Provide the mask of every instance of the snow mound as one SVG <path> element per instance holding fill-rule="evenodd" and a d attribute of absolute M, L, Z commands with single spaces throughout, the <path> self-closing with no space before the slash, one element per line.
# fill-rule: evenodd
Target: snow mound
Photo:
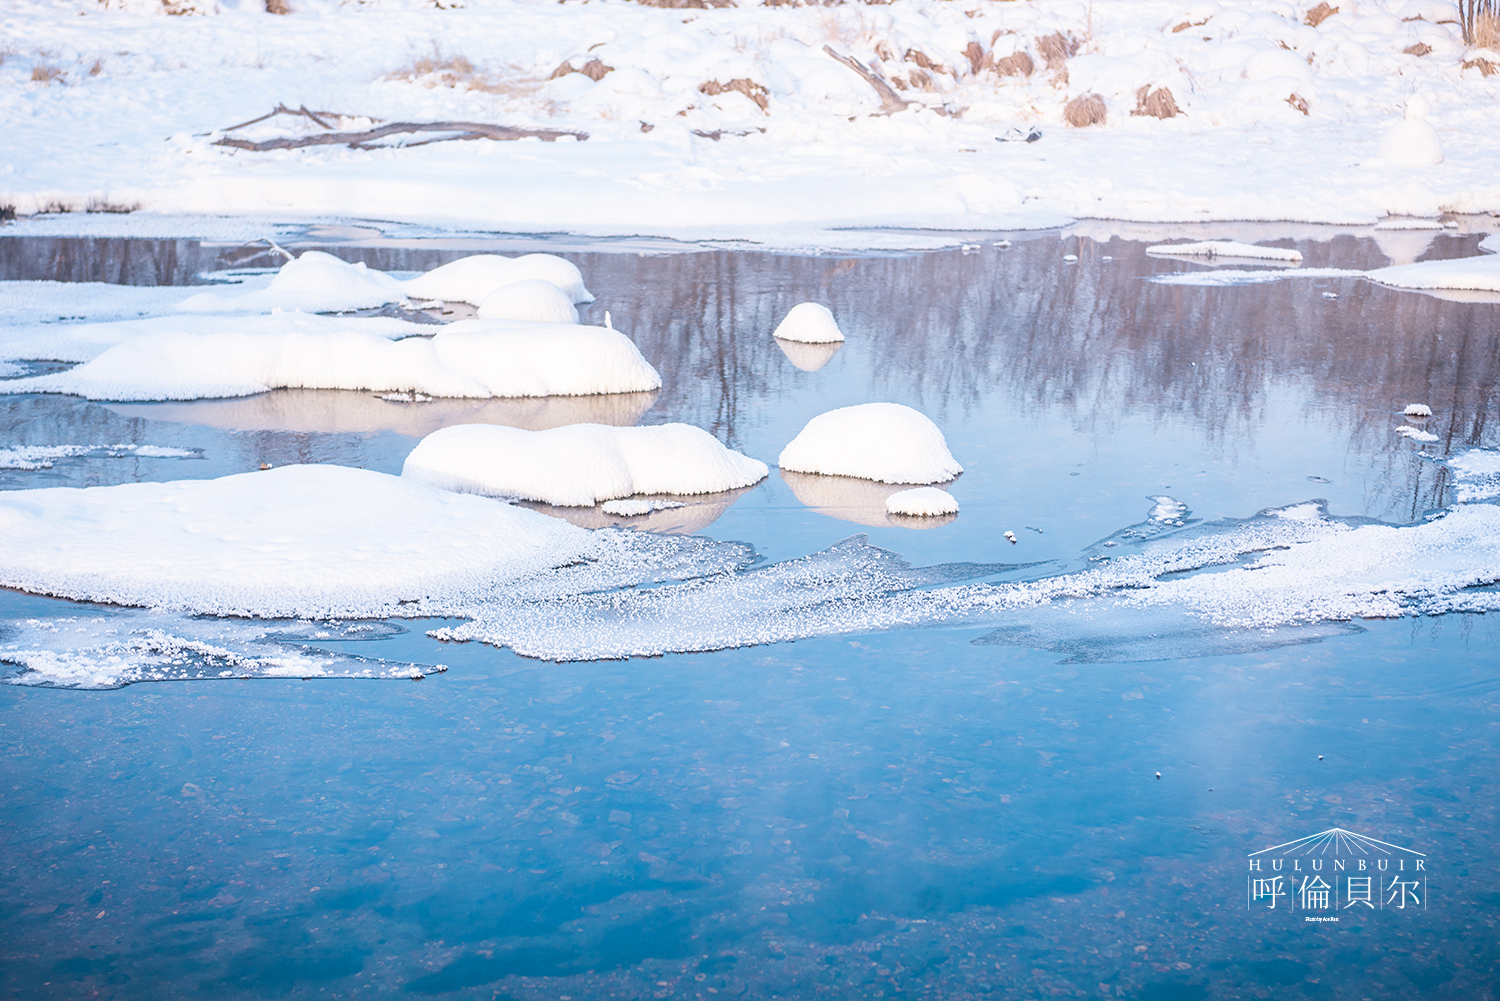
<path fill-rule="evenodd" d="M 1440 440 L 1438 435 L 1409 425 L 1395 427 L 1395 432 L 1411 440 L 1424 443 L 1431 443 Z"/>
<path fill-rule="evenodd" d="M 805 302 L 792 307 L 772 335 L 779 340 L 813 344 L 824 344 L 844 341 L 845 337 L 838 327 L 832 313 L 827 307 L 817 303 Z"/>
<path fill-rule="evenodd" d="M 493 590 L 521 576 L 576 559 L 590 547 L 589 534 L 555 519 L 485 498 L 447 492 L 408 479 L 338 466 L 290 466 L 212 479 L 83 488 L 55 488 L 0 492 L 0 586 L 85 600 L 219 614 L 282 617 L 378 617 L 411 613 L 426 605 Z"/>
<path fill-rule="evenodd" d="M 580 270 L 569 261 L 551 254 L 528 254 L 513 258 L 488 254 L 468 256 L 444 265 L 404 283 L 405 294 L 411 298 L 466 302 L 479 306 L 496 290 L 525 280 L 539 280 L 551 283 L 563 292 L 572 303 L 590 302 L 594 297 L 586 290 Z"/>
<path fill-rule="evenodd" d="M 1407 416 L 1422 417 L 1427 417 L 1431 416 L 1432 412 L 1429 406 L 1425 404 L 1412 403 L 1406 405 L 1403 411 L 1403 415 Z"/>
<path fill-rule="evenodd" d="M 956 499 L 948 492 L 935 487 L 921 487 L 892 494 L 886 501 L 886 511 L 891 514 L 927 517 L 955 514 L 959 511 Z"/>
<path fill-rule="evenodd" d="M 286 319 L 272 316 L 242 331 L 228 326 L 212 333 L 167 332 L 141 335 L 116 344 L 91 361 L 67 371 L 0 383 L 0 393 L 50 392 L 113 400 L 176 400 L 246 396 L 277 388 L 352 389 L 414 393 L 445 397 L 532 397 L 634 392 L 660 388 L 660 377 L 628 338 L 614 330 L 591 326 L 468 319 L 444 326 L 432 337 L 409 336 L 396 341 L 356 326 L 328 330 L 299 323 L 279 323 L 266 330 L 264 321 Z"/>
<path fill-rule="evenodd" d="M 1366 273 L 1366 277 L 1381 284 L 1406 289 L 1429 290 L 1459 290 L 1500 292 L 1500 255 L 1487 254 L 1479 256 L 1449 260 L 1432 260 L 1378 269 Z"/>
<path fill-rule="evenodd" d="M 1282 248 L 1266 247 L 1232 241 L 1205 241 L 1179 244 L 1162 244 L 1148 247 L 1146 252 L 1152 255 L 1215 258 L 1220 257 L 1269 260 L 1297 263 L 1304 259 L 1299 251 Z"/>
<path fill-rule="evenodd" d="M 405 460 L 402 477 L 454 491 L 518 498 L 560 506 L 592 506 L 598 502 L 644 494 L 694 495 L 719 492 L 750 486 L 768 475 L 767 465 L 726 448 L 706 431 L 684 424 L 643 427 L 615 427 L 594 424 L 569 426 L 540 431 L 472 424 L 444 428 L 424 438 Z"/>
<path fill-rule="evenodd" d="M 555 323 L 578 323 L 578 311 L 572 300 L 555 285 L 540 279 L 527 279 L 496 289 L 479 304 L 477 314 L 480 318 Z"/>
<path fill-rule="evenodd" d="M 1435 128 L 1425 120 L 1431 105 L 1421 96 L 1414 96 L 1406 102 L 1404 119 L 1391 128 L 1381 140 L 1378 153 L 1380 158 L 1394 164 L 1409 166 L 1435 165 L 1443 162 L 1444 156 L 1441 142 Z"/>
<path fill-rule="evenodd" d="M 1500 498 L 1500 451 L 1475 448 L 1448 458 L 1446 463 L 1454 474 L 1456 497 L 1460 504 Z"/>
<path fill-rule="evenodd" d="M 165 446 L 124 444 L 102 445 L 67 444 L 48 446 L 17 446 L 0 449 L 0 470 L 13 470 L 32 471 L 52 468 L 55 460 L 86 456 L 105 456 L 113 458 L 132 456 L 147 458 L 199 458 L 203 454 L 199 451 Z"/>
<path fill-rule="evenodd" d="M 286 262 L 265 288 L 238 292 L 202 292 L 181 302 L 177 308 L 182 311 L 204 313 L 244 312 L 264 312 L 276 308 L 309 312 L 337 312 L 361 309 L 404 300 L 406 296 L 400 281 L 361 262 L 351 264 L 325 252 L 305 251 L 297 258 Z"/>
<path fill-rule="evenodd" d="M 1500 254 L 1500 233 L 1494 233 L 1486 236 L 1479 242 L 1478 249 L 1483 252 L 1495 254 Z"/>
<path fill-rule="evenodd" d="M 952 479 L 964 471 L 948 450 L 943 434 L 929 418 L 912 408 L 892 403 L 871 403 L 837 409 L 814 417 L 782 452 L 778 460 L 781 468 L 797 472 L 850 476 L 886 483 L 931 484 Z"/>

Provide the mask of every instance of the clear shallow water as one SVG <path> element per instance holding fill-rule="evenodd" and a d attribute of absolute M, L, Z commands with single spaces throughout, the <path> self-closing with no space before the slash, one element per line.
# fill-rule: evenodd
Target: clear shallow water
<path fill-rule="evenodd" d="M 1141 663 L 1058 663 L 1077 652 L 975 644 L 989 629 L 907 631 L 615 663 L 542 665 L 478 644 L 435 644 L 418 621 L 396 637 L 329 647 L 452 668 L 421 682 L 173 682 L 105 692 L 1 690 L 0 736 L 13 777 L 3 790 L 5 988 L 14 996 L 710 996 L 1105 996 L 1146 997 L 1482 997 L 1493 981 L 1497 645 L 1493 618 L 1452 616 L 1390 623 L 1277 650 Z M 777 473 L 694 528 L 783 560 L 859 533 L 914 562 L 1075 560 L 1091 543 L 1142 519 L 1164 493 L 1210 520 L 1321 496 L 1335 514 L 1404 523 L 1450 500 L 1445 467 L 1421 457 L 1494 442 L 1499 310 L 1346 282 L 1203 289 L 1152 285 L 1141 276 L 1193 266 L 1147 259 L 1140 244 L 1037 240 L 971 253 L 830 259 L 720 252 L 665 256 L 575 255 L 599 301 L 665 376 L 657 398 L 604 401 L 586 419 L 694 422 L 768 462 L 810 416 L 836 405 L 886 398 L 925 410 L 969 469 L 953 488 L 963 513 L 927 532 L 881 522 L 858 497 L 835 497 L 841 520 L 809 509 Z M 536 427 L 580 419 L 576 411 L 390 404 L 357 394 L 285 393 L 243 401 L 121 406 L 35 396 L 0 400 L 1 446 L 112 442 L 201 450 L 202 459 L 83 455 L 42 470 L 0 470 L 5 489 L 206 476 L 301 460 L 396 470 L 416 439 L 438 424 L 484 419 Z M 1339 824 L 1434 856 L 1429 908 L 1316 926 L 1244 909 L 1244 854 Z M 850 338 L 817 372 L 800 369 L 767 335 L 783 311 L 802 298 L 828 302 Z M 1374 243 L 1346 239 L 1300 247 L 1312 266 L 1372 267 L 1386 262 Z M 1439 443 L 1420 447 L 1392 432 L 1405 402 L 1429 402 Z M 458 254 L 364 249 L 346 253 L 387 269 L 423 268 Z M 6 593 L 3 617 L 73 615 L 77 605 Z M 1431 254 L 1472 253 L 1471 241 L 1441 237 Z"/>

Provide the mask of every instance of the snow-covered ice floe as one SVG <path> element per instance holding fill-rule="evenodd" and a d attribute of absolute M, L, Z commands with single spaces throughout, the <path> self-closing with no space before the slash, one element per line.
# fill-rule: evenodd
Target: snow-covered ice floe
<path fill-rule="evenodd" d="M 1404 425 L 1395 427 L 1394 432 L 1414 441 L 1424 443 L 1432 443 L 1440 440 L 1438 435 L 1411 425 Z"/>
<path fill-rule="evenodd" d="M 1478 249 L 1483 252 L 1495 254 L 1500 254 L 1500 233 L 1493 233 L 1484 237 L 1478 244 Z"/>
<path fill-rule="evenodd" d="M 1148 246 L 1146 253 L 1151 255 L 1180 257 L 1257 259 L 1283 262 L 1300 263 L 1303 258 L 1301 253 L 1293 249 L 1260 246 L 1232 241 L 1203 241 L 1197 242 Z"/>
<path fill-rule="evenodd" d="M 120 443 L 92 445 L 71 444 L 57 445 L 20 445 L 0 449 L 0 470 L 15 470 L 32 471 L 52 468 L 55 462 L 61 459 L 89 456 L 156 458 L 201 458 L 202 451 L 157 445 Z"/>
<path fill-rule="evenodd" d="M 891 403 L 869 403 L 837 409 L 814 417 L 784 449 L 779 458 L 780 468 L 796 472 L 850 476 L 884 483 L 925 484 L 949 481 L 964 471 L 948 450 L 943 433 L 928 417 L 909 407 Z"/>
<path fill-rule="evenodd" d="M 1329 268 L 1236 270 L 1231 269 L 1155 274 L 1148 278 L 1154 284 L 1211 287 L 1226 287 L 1276 282 L 1289 278 L 1357 278 L 1365 276 L 1366 272 L 1356 270 Z"/>
<path fill-rule="evenodd" d="M 891 514 L 922 517 L 930 517 L 957 514 L 959 509 L 956 499 L 947 491 L 934 487 L 920 487 L 894 493 L 886 499 L 886 511 Z"/>
<path fill-rule="evenodd" d="M 726 448 L 708 432 L 681 423 L 646 427 L 612 427 L 593 423 L 539 431 L 475 424 L 444 428 L 424 438 L 406 459 L 402 476 L 445 489 L 530 500 L 561 506 L 586 506 L 639 494 L 695 495 L 722 492 L 749 486 L 768 476 L 766 464 Z"/>
<path fill-rule="evenodd" d="M 628 338 L 611 328 L 471 319 L 442 326 L 435 335 L 392 339 L 358 321 L 333 329 L 312 321 L 333 321 L 295 313 L 251 318 L 242 330 L 226 319 L 211 333 L 173 329 L 173 321 L 162 321 L 163 333 L 140 333 L 109 348 L 94 359 L 68 371 L 0 382 L 0 393 L 64 393 L 105 400 L 177 400 L 245 396 L 280 388 L 341 389 L 407 392 L 446 397 L 531 397 L 636 392 L 660 388 L 660 377 Z M 150 330 L 154 321 L 134 321 L 135 328 Z M 434 328 L 405 325 L 416 332 Z"/>
<path fill-rule="evenodd" d="M 825 305 L 805 301 L 793 307 L 779 324 L 772 335 L 779 340 L 810 344 L 823 344 L 841 342 L 846 340 L 832 313 Z"/>
<path fill-rule="evenodd" d="M 1448 458 L 1446 463 L 1452 472 L 1456 499 L 1460 504 L 1500 498 L 1500 451 L 1475 448 Z"/>
<path fill-rule="evenodd" d="M 1379 283 L 1399 288 L 1419 290 L 1452 290 L 1500 292 L 1500 255 L 1485 254 L 1478 256 L 1448 260 L 1425 261 L 1373 270 L 1365 276 Z"/>
<path fill-rule="evenodd" d="M 441 266 L 404 283 L 405 294 L 410 298 L 465 302 L 478 306 L 499 289 L 527 280 L 541 280 L 556 286 L 574 303 L 592 302 L 593 297 L 586 288 L 580 271 L 574 264 L 556 255 L 536 253 L 512 258 L 491 254 L 471 255 Z"/>
<path fill-rule="evenodd" d="M 362 262 L 350 264 L 326 252 L 305 251 L 297 258 L 286 262 L 264 287 L 245 290 L 205 291 L 183 300 L 177 307 L 180 311 L 201 313 L 266 312 L 275 309 L 327 312 L 351 311 L 401 301 L 407 297 L 400 280 L 368 267 Z"/>

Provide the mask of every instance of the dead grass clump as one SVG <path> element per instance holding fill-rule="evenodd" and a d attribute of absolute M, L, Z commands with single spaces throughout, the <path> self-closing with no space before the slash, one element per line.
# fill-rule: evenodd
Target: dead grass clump
<path fill-rule="evenodd" d="M 981 45 L 976 41 L 970 41 L 963 52 L 970 64 L 972 74 L 977 74 L 984 65 L 985 54 Z"/>
<path fill-rule="evenodd" d="M 1307 100 L 1299 94 L 1291 93 L 1286 100 L 1286 103 L 1294 109 L 1305 116 L 1309 116 L 1310 112 Z"/>
<path fill-rule="evenodd" d="M 264 0 L 264 9 L 267 13 L 275 15 L 283 16 L 291 14 L 292 10 L 285 0 Z"/>
<path fill-rule="evenodd" d="M 946 73 L 952 75 L 952 70 L 949 66 L 939 63 L 918 49 L 907 49 L 903 57 L 905 61 L 915 63 L 918 67 L 931 73 Z"/>
<path fill-rule="evenodd" d="M 511 82 L 494 79 L 461 55 L 449 57 L 435 51 L 432 55 L 415 59 L 409 66 L 388 75 L 387 79 L 402 80 L 421 83 L 429 88 L 443 87 L 456 88 L 462 87 L 468 90 L 496 94 L 511 94 L 529 92 L 531 88 Z"/>
<path fill-rule="evenodd" d="M 1036 39 L 1036 50 L 1042 57 L 1049 71 L 1065 70 L 1066 61 L 1077 53 L 1080 43 L 1074 36 L 1060 32 L 1053 33 Z"/>
<path fill-rule="evenodd" d="M 1403 54 L 1407 54 L 1421 57 L 1430 54 L 1433 50 L 1429 45 L 1419 42 L 1402 50 Z"/>
<path fill-rule="evenodd" d="M 1478 69 L 1483 77 L 1488 77 L 1500 71 L 1500 65 L 1492 61 L 1479 57 L 1462 62 L 1462 69 Z"/>
<path fill-rule="evenodd" d="M 65 81 L 65 73 L 60 67 L 43 64 L 34 65 L 29 80 L 48 86 L 55 80 L 61 82 Z"/>
<path fill-rule="evenodd" d="M 129 214 L 135 212 L 141 207 L 140 203 L 134 202 L 124 202 L 114 201 L 107 198 L 90 197 L 87 201 L 84 210 L 87 213 L 118 214 Z"/>
<path fill-rule="evenodd" d="M 1208 23 L 1208 19 L 1197 22 L 1184 21 L 1176 25 L 1171 29 L 1172 33 L 1180 33 L 1195 27 L 1200 27 Z"/>
<path fill-rule="evenodd" d="M 608 66 L 595 56 L 579 67 L 574 67 L 571 60 L 564 62 L 549 76 L 548 80 L 554 80 L 573 73 L 581 73 L 596 83 L 615 68 Z"/>
<path fill-rule="evenodd" d="M 1140 88 L 1136 94 L 1136 108 L 1131 112 L 1131 116 L 1148 116 L 1160 119 L 1170 119 L 1181 113 L 1170 90 L 1162 87 L 1151 92 L 1149 85 Z"/>
<path fill-rule="evenodd" d="M 92 77 L 97 77 L 103 72 L 104 66 L 104 62 L 102 58 L 97 58 L 88 71 L 88 75 Z"/>
<path fill-rule="evenodd" d="M 987 65 L 1001 77 L 1014 76 L 1029 77 L 1035 72 L 1035 64 L 1031 57 L 1024 51 L 1018 51 L 1010 55 L 999 59 L 993 59 L 993 51 L 986 58 Z"/>
<path fill-rule="evenodd" d="M 765 86 L 747 78 L 736 78 L 724 84 L 716 80 L 707 81 L 699 86 L 698 90 L 708 96 L 717 96 L 721 94 L 733 92 L 742 94 L 750 99 L 764 112 L 768 112 L 769 92 Z"/>
<path fill-rule="evenodd" d="M 1304 23 L 1312 27 L 1317 27 L 1322 21 L 1339 12 L 1339 8 L 1331 6 L 1325 0 L 1321 0 L 1316 6 L 1308 10 L 1305 15 Z"/>
<path fill-rule="evenodd" d="M 1500 50 L 1500 15 L 1492 14 L 1479 14 L 1474 19 L 1472 30 L 1474 47 Z"/>
<path fill-rule="evenodd" d="M 1106 123 L 1106 106 L 1103 97 L 1095 92 L 1077 97 L 1067 103 L 1064 109 L 1064 118 L 1068 125 L 1079 128 Z"/>
<path fill-rule="evenodd" d="M 0 204 L 0 222 L 13 221 L 16 217 L 16 210 L 14 206 L 9 204 Z"/>
<path fill-rule="evenodd" d="M 641 5 L 658 8 L 677 9 L 717 9 L 735 6 L 734 0 L 634 0 Z"/>

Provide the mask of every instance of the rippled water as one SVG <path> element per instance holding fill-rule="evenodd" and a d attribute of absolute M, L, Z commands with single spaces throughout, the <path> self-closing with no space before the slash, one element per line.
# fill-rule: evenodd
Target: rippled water
<path fill-rule="evenodd" d="M 1188 635 L 1158 660 L 1122 663 L 1086 621 L 1048 649 L 977 642 L 993 627 L 896 631 L 697 654 L 566 665 L 538 663 L 480 644 L 436 644 L 425 631 L 458 622 L 422 621 L 322 648 L 450 669 L 420 681 L 175 681 L 100 692 L 0 688 L 2 988 L 15 997 L 787 997 L 1474 998 L 1493 990 L 1500 897 L 1494 853 L 1500 660 L 1493 617 L 1454 615 L 1329 628 L 1299 645 L 1198 656 Z M 858 532 L 913 563 L 1074 561 L 1171 496 L 1207 522 L 1318 498 L 1336 515 L 1405 524 L 1453 501 L 1444 454 L 1495 444 L 1500 311 L 1340 278 L 1219 289 L 1154 285 L 1145 276 L 1198 266 L 1148 258 L 1141 243 L 1040 237 L 968 251 L 829 259 L 728 251 L 572 253 L 604 309 L 664 375 L 660 394 L 596 400 L 392 403 L 363 394 L 298 391 L 206 403 L 100 404 L 59 397 L 0 397 L 0 446 L 159 445 L 180 455 L 117 447 L 52 458 L 50 468 L 0 469 L 0 489 L 217 476 L 269 463 L 334 462 L 395 472 L 418 437 L 448 423 L 691 422 L 767 462 L 816 412 L 874 398 L 910 404 L 935 418 L 967 471 L 954 486 L 959 518 L 922 532 L 891 521 L 861 484 L 780 477 L 652 526 L 747 542 L 773 561 L 806 555 Z M 1336 924 L 1246 905 L 1246 854 L 1337 825 L 1427 853 L 1432 867 L 1424 909 L 1346 912 Z M 273 264 L 255 253 L 178 241 L 0 241 L 0 277 L 183 282 L 211 268 Z M 831 356 L 784 351 L 768 334 L 787 307 L 808 298 L 829 304 L 849 337 Z M 452 248 L 324 246 L 390 270 L 418 270 L 462 254 Z M 1300 242 L 1308 265 L 1367 268 L 1388 262 L 1374 240 Z M 0 592 L 0 617 L 96 614 L 64 602 Z M 1428 446 L 1395 434 L 1407 402 L 1431 404 Z M 1473 238 L 1437 236 L 1429 256 L 1472 254 Z"/>

